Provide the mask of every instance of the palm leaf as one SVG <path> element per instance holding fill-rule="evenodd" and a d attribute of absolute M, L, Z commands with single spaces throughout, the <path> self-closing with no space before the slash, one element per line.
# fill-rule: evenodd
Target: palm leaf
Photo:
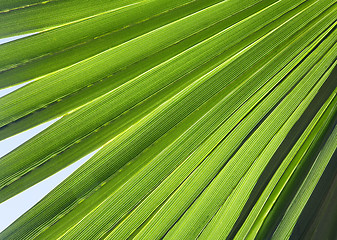
<path fill-rule="evenodd" d="M 0 234 L 0 239 L 196 239 L 297 239 L 314 236 L 322 230 L 322 222 L 334 194 L 337 172 L 328 169 L 336 163 L 337 83 L 336 79 L 337 63 L 337 3 L 332 0 L 244 0 L 201 0 L 89 1 L 67 0 L 63 1 L 11 0 L 0 4 L 0 36 L 5 37 L 28 33 L 32 35 L 0 45 L 0 89 L 23 83 L 27 85 L 0 98 L 0 140 L 6 139 L 55 118 L 59 120 L 0 159 L 0 201 L 4 202 L 97 149 L 98 152 L 34 206 Z M 325 230 L 332 233 L 333 219 Z"/>

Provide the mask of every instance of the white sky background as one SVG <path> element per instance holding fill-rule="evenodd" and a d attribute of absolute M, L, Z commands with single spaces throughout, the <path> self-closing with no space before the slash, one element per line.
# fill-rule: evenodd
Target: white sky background
<path fill-rule="evenodd" d="M 92 156 L 95 152 L 94 152 L 71 165 L 50 177 L 32 187 L 10 199 L 0 204 L 0 232 L 2 231 L 18 218 L 20 216 L 34 205 L 56 186 L 87 160 Z M 0 157 L 4 156 L 9 152 L 14 149 L 21 144 L 43 130 L 57 120 L 53 120 L 41 125 L 22 133 L 4 140 L 0 142 Z M 23 84 L 0 90 L 0 97 L 1 97 L 17 89 L 26 84 Z M 14 40 L 25 36 L 27 35 L 23 35 L 19 37 L 15 37 L 0 39 L 0 44 Z"/>

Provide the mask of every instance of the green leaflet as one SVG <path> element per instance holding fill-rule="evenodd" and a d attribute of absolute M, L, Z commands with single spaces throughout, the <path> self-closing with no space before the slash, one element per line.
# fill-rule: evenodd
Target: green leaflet
<path fill-rule="evenodd" d="M 0 69 L 9 70 L 1 73 L 1 81 L 2 85 L 8 84 L 8 78 L 16 78 L 19 76 L 14 74 L 11 68 L 18 68 L 18 71 L 26 69 L 33 71 L 29 67 L 31 62 L 43 62 L 37 66 L 45 69 L 37 71 L 48 73 L 53 69 L 56 70 L 61 66 L 65 67 L 84 59 L 83 55 L 89 57 L 143 34 L 176 20 L 189 15 L 220 1 L 221 0 L 214 0 L 208 3 L 200 1 L 145 1 L 136 3 L 129 7 L 121 9 L 117 11 L 111 11 L 84 21 L 66 25 L 49 31 L 42 32 L 32 36 L 16 41 L 11 42 L 0 46 L 1 52 Z M 58 61 L 47 61 L 53 56 L 57 59 L 63 58 L 67 64 L 63 64 Z M 23 72 L 24 76 L 29 80 L 29 72 Z M 99 48 L 97 42 L 104 46 Z M 42 75 L 34 75 L 30 74 L 34 77 L 39 77 Z M 54 65 L 48 67 L 48 63 Z M 20 82 L 20 78 L 14 80 Z M 21 49 L 20 53 L 16 49 Z M 91 45 L 92 50 L 89 51 Z M 66 59 L 74 59 L 70 61 Z"/>
<path fill-rule="evenodd" d="M 152 52 L 161 50 L 169 44 L 173 44 L 202 29 L 218 21 L 219 17 L 225 18 L 227 16 L 233 14 L 234 9 L 227 7 L 231 2 L 225 1 L 183 18 L 112 48 L 54 73 L 43 77 L 37 81 L 33 82 L 14 92 L 0 99 L 0 126 L 3 126 L 79 89 L 87 86 L 103 78 L 128 65 L 136 62 L 150 55 Z M 289 2 L 275 4 L 271 7 L 250 17 L 256 19 L 252 25 L 248 19 L 237 24 L 233 27 L 225 30 L 213 37 L 185 51 L 192 52 L 196 56 L 190 56 L 183 62 L 195 60 L 200 64 L 193 65 L 191 61 L 189 65 L 192 69 L 197 67 L 204 61 L 206 61 L 220 51 L 228 48 L 241 40 L 249 34 L 254 32 L 262 27 L 266 23 L 265 19 L 273 20 L 280 15 L 293 7 L 289 0 Z M 149 92 L 147 96 L 160 88 L 151 89 L 148 82 L 143 81 L 148 87 Z M 169 83 L 162 80 L 161 88 Z M 54 89 L 48 94 L 42 94 L 49 89 Z M 240 29 L 247 27 L 246 31 L 243 34 Z M 203 19 L 198 21 L 198 25 L 194 24 L 197 19 Z M 179 60 L 182 61 L 181 57 L 175 57 Z M 189 71 L 189 69 L 185 69 L 185 73 Z M 18 104 L 25 101 L 25 104 Z M 171 81 L 175 80 L 171 76 Z M 138 103 L 142 99 L 137 99 Z M 134 80 L 132 85 L 136 83 Z M 140 93 L 134 96 L 141 95 Z M 169 71 L 166 67 L 165 70 Z"/>
<path fill-rule="evenodd" d="M 218 32 L 222 29 L 232 25 L 256 11 L 255 6 L 232 16 L 202 31 L 197 33 L 190 37 L 185 39 L 180 42 L 146 58 L 141 61 L 131 65 L 120 71 L 90 86 L 73 93 L 53 103 L 48 105 L 43 108 L 0 128 L 0 137 L 5 138 L 43 122 L 66 113 L 110 91 L 131 79 L 143 73 L 197 43 L 210 37 Z M 58 62 L 62 59 L 61 64 L 67 64 L 66 59 L 81 56 L 81 51 L 87 54 L 88 48 L 97 51 L 97 41 L 91 42 L 93 43 L 78 46 L 80 52 L 70 49 L 69 52 L 65 51 L 64 54 L 57 54 L 54 60 Z M 233 53 L 246 46 L 250 43 L 275 27 L 281 19 L 278 20 L 268 25 L 239 43 L 237 47 L 233 46 L 229 51 Z M 38 64 L 37 68 L 29 64 L 25 65 L 32 73 L 36 74 L 41 70 L 49 72 L 48 67 L 54 66 L 53 62 L 50 62 L 44 58 L 37 61 L 46 65 L 47 67 Z M 119 36 L 123 35 L 118 32 L 113 36 L 108 35 L 103 43 L 107 42 L 112 45 L 117 41 L 115 35 Z M 10 70 L 2 73 L 2 77 L 6 80 L 6 74 L 16 80 L 21 78 Z M 139 26 L 135 26 L 135 29 L 139 30 Z M 159 19 L 153 19 L 157 23 Z M 225 54 L 230 55 L 227 50 Z M 23 66 L 18 68 L 22 70 Z M 260 8 L 264 6 L 264 2 Z M 23 75 L 26 76 L 26 71 Z M 99 42 L 101 39 L 97 39 Z"/>
<path fill-rule="evenodd" d="M 172 169 L 172 164 L 177 164 L 178 159 L 179 159 L 183 156 L 187 156 L 186 153 L 184 155 L 184 150 L 189 149 L 190 152 L 193 148 L 192 147 L 206 132 L 202 133 L 198 131 L 191 135 L 186 135 L 186 138 L 183 138 L 168 148 L 173 150 L 167 150 L 158 156 L 156 161 L 151 162 L 146 168 L 139 173 L 139 177 L 132 181 L 132 184 L 129 180 L 130 186 L 123 186 L 123 189 L 118 190 L 118 192 L 114 194 L 110 197 L 115 200 L 105 200 L 104 203 L 112 203 L 117 202 L 122 200 L 116 200 L 121 196 L 129 197 L 134 195 L 139 196 L 140 194 L 144 194 L 145 186 L 150 188 L 149 182 L 145 180 L 138 180 L 137 179 L 141 179 L 145 178 L 149 180 L 152 175 L 152 180 L 160 176 L 154 175 L 160 170 L 158 163 L 160 162 L 163 166 L 165 160 L 170 158 L 175 159 L 175 163 L 174 162 L 170 163 L 169 161 L 165 167 L 167 169 L 169 165 Z M 219 110 L 225 107 L 223 105 L 228 103 L 225 98 L 221 104 L 211 112 L 206 116 L 212 116 L 215 120 L 218 113 L 221 114 L 223 110 Z M 201 129 L 200 126 L 204 126 L 204 132 L 207 128 L 205 126 L 209 124 L 214 127 L 214 123 L 208 121 L 208 123 L 203 120 L 193 127 L 194 131 Z M 69 220 L 63 222 L 63 225 L 59 222 L 51 228 L 60 230 L 62 228 L 63 230 L 65 226 L 69 226 L 70 223 Z M 258 76 L 263 76 L 262 72 L 261 75 L 255 76 L 255 78 L 250 79 L 251 84 L 247 84 L 240 92 L 244 93 L 243 89 L 247 89 L 254 90 L 252 88 L 254 80 L 258 78 Z M 53 229 L 53 231 L 48 230 L 47 232 L 40 237 L 43 238 L 47 238 L 56 234 Z M 107 183 L 101 188 L 105 188 L 107 192 L 108 191 L 112 192 L 111 184 L 114 185 L 114 181 L 109 182 L 111 183 Z M 239 101 L 237 104 L 243 101 L 242 97 L 239 95 L 237 100 L 233 96 L 233 102 Z M 141 189 L 143 193 L 137 192 L 139 193 L 134 193 L 129 196 L 128 191 L 139 191 L 136 189 Z M 116 209 L 112 211 L 113 215 L 117 217 L 117 213 L 123 209 Z M 140 181 L 142 182 L 142 188 L 138 186 L 133 184 L 139 184 Z M 97 205 L 97 198 L 91 197 L 96 201 L 92 203 Z M 242 117 L 242 111 L 240 114 L 236 114 L 237 117 Z M 249 110 L 249 105 L 244 108 Z M 86 204 L 86 199 L 85 201 L 80 204 Z M 153 204 L 145 205 L 146 206 L 153 206 Z M 80 212 L 80 205 L 79 207 L 77 212 Z M 254 103 L 255 101 L 251 100 L 250 103 Z M 112 209 L 112 205 L 107 208 Z M 176 151 L 179 155 L 175 156 Z M 182 150 L 174 149 L 178 147 L 178 148 Z M 230 125 L 225 126 L 228 128 Z M 215 114 L 212 112 L 218 112 Z M 151 198 L 153 199 L 159 200 L 155 198 Z M 140 167 L 138 165 L 137 169 Z M 157 174 L 162 174 L 161 172 Z M 171 179 L 176 179 L 175 177 Z M 124 208 L 128 206 L 123 206 Z M 145 159 L 141 161 L 145 161 Z M 135 201 L 137 200 L 135 197 Z M 136 160 L 139 161 L 141 160 Z M 114 206 L 117 207 L 119 206 Z M 106 210 L 101 210 L 104 211 Z"/>
<path fill-rule="evenodd" d="M 281 239 L 279 238 L 287 239 L 289 238 L 291 231 L 298 216 L 322 174 L 329 161 L 332 157 L 337 148 L 337 128 L 335 127 L 324 147 L 315 161 L 298 192 L 294 198 L 285 215 L 273 235 L 272 239 Z"/>
<path fill-rule="evenodd" d="M 321 235 L 330 238 L 335 209 L 331 202 L 335 184 L 336 130 L 332 131 L 336 124 L 336 80 L 337 39 L 336 20 L 337 3 L 332 0 L 244 0 L 185 0 L 181 1 L 157 0 L 130 1 L 126 0 L 103 1 L 53 0 L 8 0 L 0 3 L 0 36 L 28 33 L 36 34 L 0 46 L 0 89 L 29 81 L 28 85 L 0 98 L 0 141 L 57 117 L 61 118 L 52 125 L 0 159 L 0 203 L 8 199 L 53 174 L 96 149 L 101 149 L 69 177 L 0 234 L 0 239 L 271 239 L 305 238 Z M 322 228 L 322 221 L 327 215 L 328 224 Z"/>
<path fill-rule="evenodd" d="M 324 105 L 318 112 L 315 117 L 299 139 L 279 167 L 274 175 L 269 182 L 259 199 L 250 212 L 244 223 L 236 235 L 234 239 L 250 238 L 254 238 L 256 235 L 258 230 L 261 225 L 263 220 L 266 215 L 269 204 L 273 203 L 274 199 L 272 195 L 270 195 L 273 190 L 275 186 L 279 181 L 283 174 L 292 173 L 297 166 L 300 162 L 301 158 L 306 151 L 302 151 L 298 152 L 301 148 L 305 150 L 307 148 L 304 146 L 302 147 L 303 143 L 306 141 L 310 142 L 312 140 L 307 140 L 310 136 L 316 136 L 317 132 L 322 128 L 322 124 L 326 128 L 331 120 L 332 115 L 330 114 L 332 109 L 334 108 L 334 104 L 330 104 L 334 98 L 335 92 L 329 98 Z M 329 71 L 325 74 L 325 75 L 329 75 Z M 281 181 L 279 185 L 283 184 Z"/>
<path fill-rule="evenodd" d="M 29 0 L 31 1 L 23 0 L 9 0 L 7 1 L 2 1 L 0 4 L 0 11 L 8 10 L 16 8 L 22 8 L 24 6 L 30 5 L 39 4 L 43 1 L 39 0 Z"/>
<path fill-rule="evenodd" d="M 277 131 L 277 126 L 267 121 L 275 121 L 277 125 L 282 123 L 279 118 L 275 118 L 275 114 L 292 114 L 291 108 L 294 108 L 298 105 L 288 99 L 299 97 L 295 90 L 301 91 L 303 86 L 310 90 L 310 80 L 313 85 L 317 79 L 308 77 L 307 81 L 301 81 L 290 94 L 285 97 L 284 101 L 279 104 L 273 112 L 249 138 L 243 145 L 229 162 L 225 166 L 212 183 L 203 193 L 169 232 L 167 237 L 178 238 L 189 236 L 196 237 L 204 227 L 203 224 L 207 223 L 207 217 L 210 218 L 219 205 L 226 195 L 241 177 L 238 173 L 245 173 L 244 169 L 250 166 L 249 161 L 255 159 L 253 154 L 258 154 L 265 141 L 269 142 L 268 138 L 273 136 L 273 131 Z M 186 205 L 186 201 L 179 203 L 179 196 L 186 198 L 186 195 L 192 194 L 191 186 L 201 186 L 192 180 L 199 181 L 206 176 L 206 172 L 214 171 L 214 165 L 206 165 L 201 165 L 200 170 L 195 172 L 193 178 L 189 179 L 181 190 L 180 195 L 176 194 L 171 197 L 175 200 L 175 205 L 173 202 L 167 203 L 168 209 L 162 209 L 163 212 L 168 212 L 173 215 L 173 210 L 184 204 Z M 139 239 L 146 237 L 161 237 L 156 235 L 159 231 L 165 229 L 163 226 L 169 219 L 166 215 L 165 219 L 154 219 L 149 222 L 150 227 L 146 227 L 140 232 Z M 235 149 L 231 150 L 225 145 L 229 142 L 225 141 L 212 153 L 211 158 L 215 165 L 221 158 L 224 163 L 229 158 Z M 232 132 L 233 136 L 231 140 L 243 138 L 239 135 L 240 129 L 245 126 L 243 125 Z M 286 87 L 290 90 L 291 86 L 286 82 L 280 86 L 279 91 L 286 92 L 282 87 Z M 273 91 L 269 98 L 277 102 L 277 91 Z M 267 112 L 264 105 L 258 105 L 256 110 Z M 251 115 L 251 118 L 255 120 L 253 117 L 262 117 L 260 113 L 256 115 Z M 188 224 L 188 231 L 186 228 L 183 230 L 183 224 Z M 260 136 L 256 144 L 251 143 L 254 141 L 256 142 L 256 136 Z M 251 124 L 248 117 L 246 120 L 247 125 Z M 268 102 L 267 100 L 265 105 L 272 104 L 272 101 Z M 288 77 L 292 80 L 296 82 L 295 78 Z M 301 94 L 301 97 L 305 97 L 306 94 Z M 284 116 L 283 121 L 288 118 Z M 302 99 L 295 98 L 298 101 Z M 315 73 L 320 77 L 319 73 Z M 220 169 L 221 165 L 217 165 Z M 221 193 L 218 189 L 222 189 Z M 216 190 L 219 193 L 215 194 Z M 255 123 L 256 121 L 250 120 Z M 252 148 L 254 145 L 254 151 Z"/>
<path fill-rule="evenodd" d="M 132 64 L 150 55 L 150 53 L 159 51 L 168 45 L 173 44 L 202 29 L 218 21 L 220 16 L 224 18 L 229 15 L 235 13 L 235 9 L 227 7 L 231 2 L 225 1 L 183 18 L 147 33 L 82 61 L 49 75 L 47 75 L 36 81 L 0 99 L 1 109 L 0 127 L 7 124 L 18 118 L 23 116 L 74 91 L 87 86 L 101 79 L 130 64 Z M 54 89 L 47 95 L 42 93 L 48 89 Z M 197 20 L 195 19 L 203 19 L 197 25 L 193 23 Z M 24 101 L 24 105 L 17 104 Z M 223 43 L 224 47 L 229 41 Z"/>
<path fill-rule="evenodd" d="M 209 139 L 180 166 L 173 173 L 143 202 L 125 219 L 121 222 L 119 226 L 115 227 L 113 231 L 109 234 L 108 238 L 113 239 L 126 236 L 124 235 L 126 231 L 130 231 L 132 224 L 139 223 L 143 217 L 144 222 L 144 215 L 146 212 L 148 217 L 150 211 L 154 211 L 155 208 L 160 200 L 165 198 L 169 196 L 173 189 L 171 188 L 174 186 L 178 187 L 177 185 L 180 181 L 174 181 L 178 178 L 189 176 L 187 175 L 204 159 L 200 156 L 205 156 L 219 143 L 223 136 L 230 132 L 230 128 L 235 126 L 238 122 L 247 112 L 244 115 L 244 111 L 250 110 L 250 104 L 258 103 L 257 98 L 262 96 L 264 92 L 268 90 L 267 86 L 272 87 L 274 82 L 278 80 L 276 77 L 274 81 L 271 81 L 257 93 L 238 111 L 234 115 L 221 127 L 214 133 L 212 135 Z M 304 55 L 300 55 L 295 59 L 293 60 L 292 64 L 296 64 L 297 62 Z M 134 230 L 138 227 L 136 226 L 138 225 L 134 226 Z M 295 65 L 290 65 L 289 68 L 290 68 Z M 249 84 L 245 86 L 249 88 Z M 259 75 L 253 76 L 258 77 Z M 287 70 L 285 68 L 285 73 Z"/>
<path fill-rule="evenodd" d="M 144 1 L 116 0 L 118 1 L 99 1 L 95 2 L 89 1 L 82 2 L 78 0 L 69 0 L 65 1 L 53 0 L 48 0 L 46 1 L 42 1 L 30 3 L 28 2 L 19 6 L 12 5 L 7 5 L 8 9 L 0 11 L 0 20 L 2 23 L 0 30 L 0 37 L 6 37 L 39 30 L 44 30 L 59 26 L 68 24 L 75 21 L 82 21 L 88 18 L 92 18 L 93 16 L 103 14 L 106 12 L 113 11 L 116 9 L 124 8 L 136 4 L 140 4 Z"/>
<path fill-rule="evenodd" d="M 10 197 L 14 194 L 25 188 L 25 186 L 35 183 L 44 177 L 54 172 L 70 163 L 80 157 L 99 147 L 113 136 L 120 130 L 126 129 L 127 125 L 132 119 L 139 117 L 138 110 L 132 110 L 132 111 L 127 112 L 131 114 L 126 114 L 119 118 L 111 124 L 105 126 L 98 131 L 77 143 L 61 154 L 52 156 L 53 161 L 44 164 L 40 167 L 35 169 L 29 174 L 25 175 L 17 180 L 15 183 L 8 186 L 2 190 L 1 195 L 2 196 Z M 319 30 L 324 26 L 325 22 L 331 21 L 331 10 L 330 13 L 326 15 L 320 20 L 320 25 L 315 26 L 315 31 Z M 158 104 L 166 98 L 171 96 L 167 94 L 167 91 L 163 91 L 163 93 L 158 95 L 158 96 L 154 96 L 153 101 L 158 101 L 159 96 L 162 99 L 156 104 Z M 138 108 L 140 109 L 144 109 L 144 105 L 139 105 Z M 185 80 L 181 78 L 180 82 Z M 166 95 L 164 98 L 163 95 Z M 245 44 L 244 42 L 241 44 Z"/>
<path fill-rule="evenodd" d="M 132 81 L 128 84 L 122 87 L 126 88 L 119 88 L 109 94 L 105 95 L 96 101 L 89 105 L 60 120 L 46 131 L 42 133 L 35 138 L 25 144 L 25 148 L 15 150 L 11 154 L 7 155 L 1 163 L 6 164 L 10 162 L 12 158 L 17 158 L 16 154 L 24 154 L 24 150 L 31 152 L 30 157 L 23 159 L 26 163 L 22 162 L 15 165 L 10 164 L 6 168 L 10 172 L 25 165 L 31 168 L 32 164 L 37 164 L 35 159 L 39 159 L 40 163 L 44 161 L 43 158 L 52 156 L 56 153 L 53 153 L 52 149 L 59 149 L 62 145 L 62 148 L 72 142 L 73 143 L 77 141 L 73 136 L 64 134 L 61 132 L 68 132 L 76 126 L 77 135 L 80 134 L 87 134 L 88 129 L 92 128 L 98 124 L 103 124 L 109 119 L 113 118 L 113 116 L 109 115 L 104 106 L 113 106 L 116 108 L 114 109 L 110 107 L 109 111 L 115 115 L 117 114 L 116 110 L 129 102 L 134 102 L 137 100 L 133 98 L 121 102 L 116 96 L 118 94 L 120 99 L 125 99 L 125 96 L 129 95 L 129 91 L 137 91 L 140 96 L 141 94 L 140 88 L 141 90 L 145 84 L 148 87 L 143 89 L 145 94 L 151 91 L 149 84 L 142 81 L 142 78 L 147 78 L 148 75 L 141 75 L 136 81 Z M 173 66 L 169 70 L 164 63 L 160 66 L 166 74 L 166 78 L 172 78 L 172 74 L 179 74 L 180 69 L 175 68 L 173 72 Z M 51 141 L 53 134 L 57 141 L 52 141 L 52 144 L 44 147 L 43 151 L 39 152 L 32 150 L 34 145 L 39 149 L 41 149 L 40 145 L 45 142 L 44 138 L 49 139 L 46 141 Z M 154 79 L 159 74 L 163 74 L 163 72 L 157 72 L 157 69 L 152 69 L 154 70 L 147 73 Z M 193 55 L 186 55 L 190 61 L 197 61 Z M 157 78 L 157 82 L 153 82 L 150 84 L 163 84 Z M 8 177 L 3 179 L 3 183 L 11 181 Z M 186 61 L 186 58 L 177 59 L 180 61 Z M 27 170 L 22 169 L 21 174 L 27 172 Z M 91 119 L 90 126 L 86 119 Z M 10 178 L 12 179 L 17 178 L 13 174 Z M 80 120 L 85 123 L 78 125 Z M 112 105 L 111 101 L 115 102 L 117 104 Z M 192 52 L 196 55 L 200 52 Z M 8 174 L 3 171 L 4 176 Z M 166 64 L 171 64 L 169 60 Z M 208 52 L 202 52 L 206 55 Z M 130 88 L 128 91 L 124 90 Z M 204 48 L 200 48 L 202 51 Z M 30 164 L 29 162 L 33 160 Z"/>
<path fill-rule="evenodd" d="M 301 235 L 302 239 L 307 237 L 312 236 L 317 239 L 321 236 L 324 238 L 331 239 L 336 238 L 336 233 L 334 230 L 336 219 L 336 212 L 337 214 L 335 203 L 334 205 L 334 200 L 336 196 L 336 189 L 337 179 L 335 175 L 329 190 L 322 198 L 324 198 L 324 200 L 320 207 L 319 211 L 317 215 L 314 219 L 310 219 L 314 223 L 308 227 L 311 227 L 305 231 L 305 236 Z M 336 157 L 332 156 L 331 161 L 332 164 L 328 164 L 325 171 L 327 171 L 331 167 L 335 168 L 335 161 Z M 325 172 L 320 180 L 325 180 L 324 177 Z M 297 230 L 295 225 L 294 232 Z M 314 191 L 318 190 L 316 185 L 316 187 Z"/>
<path fill-rule="evenodd" d="M 240 211 L 247 200 L 250 192 L 253 188 L 258 179 L 268 162 L 267 160 L 271 158 L 278 148 L 278 147 L 282 142 L 291 129 L 293 125 L 299 118 L 301 112 L 297 112 L 297 115 L 292 115 L 268 144 L 267 146 L 255 161 L 234 190 L 229 197 L 216 214 L 203 232 L 200 238 L 219 239 L 226 238 L 234 225 L 234 220 L 238 218 Z M 312 91 L 308 98 L 313 100 L 313 96 L 316 95 L 321 86 L 319 84 L 315 86 L 316 92 Z M 301 107 L 302 111 L 305 110 L 309 102 L 303 102 Z M 238 199 L 240 200 L 238 204 Z M 322 80 L 321 84 L 323 84 Z"/>
<path fill-rule="evenodd" d="M 293 162 L 282 177 L 271 196 L 270 200 L 263 209 L 263 223 L 258 233 L 257 238 L 262 239 L 266 237 L 271 238 L 279 224 L 291 201 L 291 199 L 284 200 L 286 195 L 295 197 L 300 186 L 307 174 L 319 152 L 322 139 L 327 132 L 328 131 L 329 123 L 333 123 L 332 119 L 336 117 L 336 106 L 335 101 L 330 108 L 330 120 L 318 126 L 312 134 L 306 140 L 303 145 L 294 158 Z M 273 208 L 269 208 L 273 205 Z"/>

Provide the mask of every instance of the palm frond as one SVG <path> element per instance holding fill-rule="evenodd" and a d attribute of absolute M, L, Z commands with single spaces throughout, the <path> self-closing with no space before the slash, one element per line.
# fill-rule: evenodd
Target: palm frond
<path fill-rule="evenodd" d="M 98 152 L 27 212 L 0 234 L 1 239 L 243 239 L 298 239 L 314 235 L 321 230 L 322 217 L 334 194 L 337 171 L 328 170 L 336 162 L 337 134 L 336 130 L 337 116 L 337 3 L 333 0 L 229 0 L 195 1 L 149 0 L 139 1 L 13 0 L 0 3 L 0 37 L 29 33 L 35 34 L 0 45 L 0 89 L 23 83 L 27 85 L 0 98 L 0 141 L 53 119 L 60 117 L 55 123 L 0 159 L 0 202 L 4 202 L 97 149 Z M 309 206 L 314 206 L 315 211 L 310 212 Z"/>

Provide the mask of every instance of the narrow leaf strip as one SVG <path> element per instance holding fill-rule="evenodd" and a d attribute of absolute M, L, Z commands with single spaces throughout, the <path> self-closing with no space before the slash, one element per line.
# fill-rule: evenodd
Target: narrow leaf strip
<path fill-rule="evenodd" d="M 78 140 L 72 135 L 65 134 L 71 129 L 77 128 L 73 135 L 87 135 L 89 129 L 94 130 L 99 125 L 104 124 L 107 120 L 112 118 L 118 114 L 118 109 L 124 108 L 124 106 L 134 103 L 137 99 L 133 98 L 126 98 L 131 92 L 136 91 L 138 95 L 144 95 L 156 88 L 158 84 L 162 84 L 162 80 L 155 77 L 159 74 L 167 79 L 172 80 L 173 74 L 179 74 L 181 69 L 174 65 L 169 61 L 160 65 L 163 72 L 158 71 L 158 67 L 142 75 L 134 81 L 130 82 L 126 85 L 117 89 L 89 105 L 60 120 L 48 129 L 29 141 L 21 147 L 21 152 L 19 148 L 3 158 L 0 164 L 6 165 L 6 171 L 2 171 L 2 175 L 10 174 L 1 181 L 5 184 L 11 182 L 20 174 L 24 174 L 32 168 L 32 164 L 36 165 L 36 158 L 40 163 L 46 160 L 43 158 L 51 156 L 56 153 L 51 152 L 52 149 L 58 149 Z M 294 23 L 292 21 L 284 23 L 279 29 L 278 34 L 268 34 L 263 40 L 263 42 L 269 42 L 269 45 L 261 43 L 267 51 L 263 51 L 262 48 L 254 47 L 250 54 L 253 55 L 255 51 L 259 51 L 261 55 L 272 51 L 267 47 L 271 45 L 274 47 L 278 46 L 271 43 L 268 38 L 280 40 L 281 36 L 284 31 L 293 32 L 297 31 L 292 28 L 287 28 L 287 25 Z M 23 158 L 21 163 L 17 162 L 14 166 L 11 159 L 21 159 L 18 155 L 23 154 L 26 148 L 30 153 L 28 157 Z M 199 58 L 203 56 L 196 50 L 193 54 L 181 55 L 188 57 L 188 61 L 199 61 L 194 55 L 199 53 Z M 205 49 L 202 53 L 208 57 L 208 53 L 206 49 L 211 50 L 206 44 L 200 46 L 200 50 Z M 33 151 L 33 145 L 37 146 L 42 144 L 44 146 L 43 151 Z M 50 141 L 54 136 L 57 140 L 45 147 L 46 137 Z M 247 67 L 253 65 L 258 59 L 254 56 L 252 61 L 247 62 Z M 180 61 L 186 62 L 187 58 L 174 58 L 172 61 L 176 59 Z M 316 4 L 307 8 L 305 12 L 313 10 Z M 148 85 L 151 83 L 142 80 L 145 78 L 151 82 L 152 86 Z M 306 22 L 295 23 L 303 26 Z M 23 166 L 30 166 L 26 170 L 22 169 Z M 287 39 L 289 35 L 283 35 L 283 38 Z M 91 119 L 90 126 L 86 119 Z M 240 72 L 231 72 L 234 74 L 240 74 Z M 229 66 L 226 71 L 230 73 Z M 241 57 L 244 52 L 240 52 Z M 307 23 L 310 19 L 306 19 Z M 311 15 L 312 18 L 316 15 Z M 213 51 L 217 49 L 211 49 Z M 216 88 L 216 86 L 211 87 Z"/>
<path fill-rule="evenodd" d="M 315 161 L 309 173 L 305 179 L 299 190 L 288 209 L 280 224 L 273 235 L 272 239 L 289 239 L 292 230 L 295 224 L 298 217 L 305 205 L 320 178 L 323 173 L 325 168 L 331 159 L 332 156 L 337 149 L 337 128 L 336 125 L 324 147 Z"/>
<path fill-rule="evenodd" d="M 64 54 L 69 51 L 72 52 L 77 48 L 81 49 L 86 46 L 86 52 L 90 49 L 88 46 L 95 45 L 96 54 L 146 33 L 169 23 L 180 19 L 210 6 L 221 1 L 219 0 L 213 0 L 208 3 L 196 2 L 188 0 L 180 1 L 154 1 L 149 1 L 135 2 L 129 6 L 107 12 L 89 19 L 50 30 L 38 33 L 28 38 L 11 42 L 0 46 L 0 68 L 2 71 L 17 67 L 26 67 L 31 61 L 40 59 L 46 61 L 52 54 L 67 59 Z M 102 43 L 102 39 L 110 39 L 110 43 L 106 43 L 105 49 L 99 48 L 96 43 Z M 88 57 L 95 55 L 89 51 Z M 82 49 L 80 56 L 85 54 Z M 75 58 L 68 55 L 68 58 Z M 20 48 L 20 51 L 15 51 Z"/>
<path fill-rule="evenodd" d="M 54 101 L 103 78 L 127 65 L 134 63 L 148 56 L 154 51 L 158 51 L 185 38 L 194 32 L 205 28 L 211 24 L 218 21 L 220 17 L 232 14 L 232 8 L 228 8 L 229 3 L 225 1 L 160 28 L 106 51 L 92 57 L 69 67 L 35 81 L 0 99 L 0 126 L 5 125 L 44 106 Z M 271 21 L 275 19 L 283 13 L 290 10 L 293 6 L 293 1 L 288 0 L 284 1 L 280 1 L 240 22 L 205 41 L 187 50 L 189 54 L 189 59 L 184 58 L 184 63 L 191 61 L 189 67 L 195 68 L 218 52 L 218 49 L 227 49 L 246 37 L 249 34 L 254 32 L 267 24 L 266 20 Z M 316 2 L 315 6 L 319 7 L 319 10 L 313 11 L 313 17 L 324 11 L 330 5 L 324 1 L 322 2 Z M 164 81 L 161 81 L 161 86 L 168 84 Z M 182 61 L 181 57 L 176 57 L 176 59 Z M 194 51 L 197 49 L 202 50 L 202 52 Z M 240 30 L 245 28 L 244 33 Z M 119 62 L 114 60 L 119 58 Z M 186 73 L 189 69 L 184 69 Z M 49 94 L 44 94 L 47 90 Z M 149 86 L 145 81 L 143 83 Z M 196 20 L 198 24 L 194 24 Z"/>
<path fill-rule="evenodd" d="M 311 136 L 316 136 L 316 131 L 323 129 L 322 124 L 329 123 L 331 119 L 331 112 L 333 104 L 331 103 L 336 93 L 333 93 L 319 111 L 315 117 L 302 135 L 291 150 L 287 156 L 283 161 L 278 169 L 274 175 L 261 195 L 259 199 L 252 209 L 249 215 L 235 237 L 235 239 L 240 239 L 248 237 L 248 239 L 254 239 L 257 233 L 257 229 L 261 226 L 261 219 L 259 216 L 260 211 L 262 217 L 263 215 L 261 210 L 264 206 L 269 204 L 269 201 L 274 201 L 271 193 L 278 182 L 287 168 L 290 169 L 295 169 L 301 159 L 299 153 L 298 153 L 302 146 L 306 141 L 310 142 Z M 331 70 L 326 73 L 326 77 L 328 75 Z"/>
<path fill-rule="evenodd" d="M 326 70 L 320 65 L 330 65 L 336 57 L 337 43 L 326 56 L 319 64 L 306 75 L 284 99 L 257 129 L 229 161 L 196 201 L 168 233 L 167 238 L 184 238 L 188 236 L 198 236 L 207 223 L 212 217 L 227 198 L 258 156 L 284 123 L 288 119 L 299 104 L 303 101 L 310 103 L 312 96 L 306 97 L 308 93 L 319 89 L 310 90 L 316 83 Z M 328 46 L 336 42 L 334 37 L 332 40 L 326 41 Z M 324 78 L 319 85 L 323 84 L 325 80 Z M 297 78 L 290 75 L 288 78 Z M 185 226 L 189 226 L 188 230 Z M 308 100 L 305 101 L 305 96 Z"/>
<path fill-rule="evenodd" d="M 244 205 L 248 199 L 253 188 L 269 161 L 293 126 L 303 113 L 318 91 L 323 84 L 327 77 L 327 75 L 325 75 L 309 94 L 294 113 L 274 136 L 260 155 L 255 161 L 234 190 L 207 226 L 200 237 L 202 239 L 223 239 L 227 237 L 230 232 Z"/>

